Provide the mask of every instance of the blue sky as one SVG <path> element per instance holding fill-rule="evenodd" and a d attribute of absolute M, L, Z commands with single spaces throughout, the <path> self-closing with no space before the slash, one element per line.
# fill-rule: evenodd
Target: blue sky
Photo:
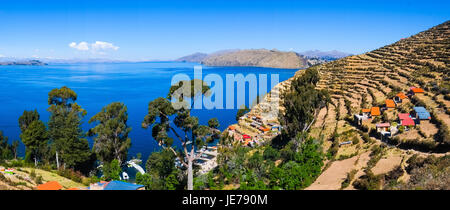
<path fill-rule="evenodd" d="M 162 1 L 117 1 L 113 0 L 103 1 L 19 1 L 1 1 L 0 8 L 0 56 L 15 57 L 88 58 L 108 58 L 130 60 L 157 59 L 164 60 L 172 59 L 196 52 L 212 52 L 225 49 L 235 49 L 260 48 L 301 51 L 318 49 L 323 51 L 337 50 L 356 54 L 372 50 L 427 29 L 450 19 L 450 1 L 350 1 L 255 1 L 212 0 L 200 1 L 176 1 L 172 0 Z"/>

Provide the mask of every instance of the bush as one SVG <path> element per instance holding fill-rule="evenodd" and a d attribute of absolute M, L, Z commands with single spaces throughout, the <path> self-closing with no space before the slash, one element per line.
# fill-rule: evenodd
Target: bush
<path fill-rule="evenodd" d="M 117 159 L 115 159 L 110 162 L 111 163 L 104 163 L 103 166 L 103 171 L 104 179 L 108 181 L 111 180 L 120 180 L 120 176 L 121 170 L 119 163 Z"/>
<path fill-rule="evenodd" d="M 346 178 L 341 184 L 341 189 L 344 189 L 348 187 L 351 182 L 354 178 L 354 177 L 357 172 L 356 168 L 355 170 L 354 168 L 353 170 L 348 173 L 347 172 L 347 176 Z"/>
<path fill-rule="evenodd" d="M 359 142 L 359 140 L 357 136 L 354 136 L 352 140 L 352 144 L 358 144 Z"/>
<path fill-rule="evenodd" d="M 444 99 L 447 100 L 449 100 L 450 102 L 450 95 L 446 94 L 448 95 L 444 95 Z"/>
<path fill-rule="evenodd" d="M 274 148 L 270 146 L 268 147 L 264 150 L 263 155 L 264 160 L 270 160 L 274 161 L 280 158 L 280 152 L 276 149 L 274 149 Z"/>
<path fill-rule="evenodd" d="M 36 178 L 36 174 L 35 169 L 32 169 L 30 173 L 30 177 L 33 179 Z"/>
<path fill-rule="evenodd" d="M 364 143 L 368 143 L 372 141 L 371 140 L 369 134 L 365 133 L 362 133 L 361 135 L 364 142 Z"/>
<path fill-rule="evenodd" d="M 76 182 L 81 183 L 82 183 L 82 181 L 83 177 L 81 173 L 77 171 L 77 172 L 71 169 L 66 169 L 60 168 L 57 172 L 57 174 L 61 176 L 69 179 Z"/>
<path fill-rule="evenodd" d="M 43 179 L 41 175 L 37 176 L 34 180 L 36 184 L 42 184 L 43 183 Z"/>
<path fill-rule="evenodd" d="M 360 177 L 361 178 L 352 183 L 355 189 L 364 190 L 379 190 L 381 187 L 382 176 L 380 175 L 374 175 L 371 170 L 366 170 L 366 174 Z"/>

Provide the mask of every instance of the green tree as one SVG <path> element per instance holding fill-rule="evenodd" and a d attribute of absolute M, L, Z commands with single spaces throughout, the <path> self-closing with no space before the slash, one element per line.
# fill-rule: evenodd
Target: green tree
<path fill-rule="evenodd" d="M 164 180 L 162 180 L 156 175 L 152 173 L 147 173 L 143 174 L 137 173 L 136 176 L 136 183 L 139 184 L 144 185 L 146 190 L 163 190 L 165 186 L 164 185 Z"/>
<path fill-rule="evenodd" d="M 60 166 L 60 162 L 59 157 L 61 157 L 61 161 L 65 167 L 74 168 L 80 167 L 80 165 L 88 161 L 91 155 L 89 145 L 84 133 L 81 128 L 82 118 L 86 115 L 86 111 L 79 106 L 76 102 L 77 98 L 77 93 L 65 86 L 59 89 L 56 88 L 49 92 L 48 103 L 51 106 L 47 109 L 51 113 L 48 125 L 49 129 L 49 135 L 55 154 L 58 169 Z"/>
<path fill-rule="evenodd" d="M 18 140 L 15 140 L 12 142 L 11 149 L 13 153 L 14 159 L 17 159 L 18 152 L 18 148 L 20 143 Z"/>
<path fill-rule="evenodd" d="M 284 114 L 280 116 L 283 127 L 283 134 L 288 137 L 288 140 L 294 137 L 298 132 L 307 132 L 313 123 L 314 123 L 318 113 L 321 108 L 327 106 L 331 100 L 327 90 L 317 90 L 316 85 L 319 80 L 319 76 L 318 71 L 314 68 L 309 68 L 305 71 L 304 75 L 292 81 L 291 90 L 285 95 L 284 106 L 286 110 Z"/>
<path fill-rule="evenodd" d="M 304 138 L 305 140 L 300 146 L 299 151 L 295 153 L 294 160 L 291 160 L 279 167 L 272 169 L 270 175 L 270 186 L 275 189 L 280 188 L 288 190 L 294 190 L 303 189 L 313 183 L 316 178 L 320 175 L 321 169 L 323 165 L 323 153 L 321 148 L 319 142 L 310 137 L 308 138 Z"/>
<path fill-rule="evenodd" d="M 176 190 L 178 185 L 179 185 L 179 181 L 178 181 L 175 173 L 173 173 L 171 174 L 165 178 L 165 188 L 168 190 Z"/>
<path fill-rule="evenodd" d="M 37 111 L 38 110 L 31 111 L 27 111 L 25 110 L 22 115 L 21 117 L 20 115 L 18 122 L 19 122 L 19 126 L 21 130 L 22 134 L 25 131 L 32 122 L 39 120 L 40 117 Z"/>
<path fill-rule="evenodd" d="M 193 190 L 193 162 L 201 156 L 204 152 L 194 153 L 195 149 L 199 149 L 206 145 L 207 141 L 210 141 L 212 136 L 214 136 L 217 130 L 216 128 L 199 124 L 197 117 L 191 116 L 190 110 L 197 98 L 203 96 L 209 96 L 209 87 L 203 81 L 194 79 L 190 81 L 181 81 L 171 87 L 167 98 L 158 98 L 150 102 L 148 108 L 148 113 L 145 117 L 141 127 L 145 128 L 152 127 L 152 136 L 162 147 L 167 148 L 176 155 L 187 170 L 188 182 L 187 186 L 188 190 Z M 175 135 L 182 145 L 184 157 L 178 154 L 173 148 L 173 138 L 169 137 L 169 133 Z M 214 123 L 210 125 L 216 125 Z"/>
<path fill-rule="evenodd" d="M 0 160 L 7 160 L 13 158 L 14 156 L 12 149 L 12 147 L 8 142 L 8 137 L 3 135 L 3 133 L 4 132 L 0 131 Z"/>
<path fill-rule="evenodd" d="M 108 181 L 113 180 L 120 180 L 120 175 L 121 171 L 122 171 L 118 160 L 116 158 L 109 163 L 104 163 L 103 166 L 103 173 L 104 177 L 103 178 Z"/>
<path fill-rule="evenodd" d="M 102 110 L 90 119 L 89 124 L 94 122 L 98 123 L 94 128 L 90 129 L 89 134 L 91 136 L 95 135 L 93 149 L 101 161 L 106 162 L 110 162 L 114 159 L 118 160 L 121 165 L 125 160 L 126 162 L 128 150 L 131 146 L 131 140 L 128 135 L 131 129 L 127 124 L 128 117 L 127 108 L 123 103 L 118 102 L 114 102 L 102 108 Z"/>
<path fill-rule="evenodd" d="M 162 151 L 156 152 L 151 153 L 151 154 L 147 160 L 146 165 L 146 171 L 151 173 L 155 173 L 160 179 L 164 179 L 171 174 L 176 170 L 175 163 L 176 155 L 172 153 L 169 149 L 163 149 Z"/>
<path fill-rule="evenodd" d="M 44 149 L 47 145 L 48 141 L 48 134 L 45 125 L 42 121 L 38 120 L 34 120 L 20 135 L 20 137 L 22 141 L 26 147 L 27 153 L 31 154 L 32 158 L 34 159 L 35 165 L 36 167 L 37 165 L 38 160 L 42 157 Z"/>
<path fill-rule="evenodd" d="M 265 160 L 270 160 L 274 161 L 280 158 L 280 152 L 276 149 L 274 149 L 274 148 L 270 146 L 266 148 L 263 153 L 263 156 Z"/>

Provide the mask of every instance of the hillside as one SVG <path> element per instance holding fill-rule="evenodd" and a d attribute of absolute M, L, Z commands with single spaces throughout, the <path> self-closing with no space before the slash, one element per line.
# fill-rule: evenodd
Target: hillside
<path fill-rule="evenodd" d="M 87 187 L 86 185 L 74 181 L 68 178 L 61 176 L 55 171 L 49 171 L 40 169 L 16 167 L 13 167 L 14 171 L 11 175 L 2 171 L 6 168 L 0 165 L 0 173 L 0 190 L 35 190 L 38 185 L 51 181 L 56 181 L 62 185 L 63 189 L 76 188 L 82 189 Z"/>
<path fill-rule="evenodd" d="M 42 62 L 38 60 L 28 60 L 26 61 L 10 61 L 0 62 L 0 66 L 9 65 L 27 65 L 38 66 L 47 65 L 47 64 Z"/>
<path fill-rule="evenodd" d="M 334 60 L 353 55 L 348 53 L 338 51 L 336 50 L 328 51 L 312 50 L 308 50 L 310 51 L 299 52 L 299 54 L 303 55 L 309 58 L 315 58 L 313 57 L 326 59 L 330 60 Z"/>
<path fill-rule="evenodd" d="M 243 50 L 235 51 L 227 53 L 215 55 L 211 55 L 205 58 L 201 63 L 208 66 L 254 66 L 276 68 L 302 68 L 307 67 L 308 64 L 306 59 L 294 52 L 284 52 L 273 50 L 260 49 L 258 50 Z"/>
<path fill-rule="evenodd" d="M 184 62 L 190 62 L 199 63 L 209 55 L 205 53 L 195 53 L 190 55 L 184 56 L 182 57 L 175 60 L 175 61 Z"/>
<path fill-rule="evenodd" d="M 449 187 L 450 166 L 448 160 L 450 140 L 450 20 L 444 23 L 410 37 L 367 53 L 351 56 L 309 68 L 309 70 L 317 70 L 320 76 L 316 88 L 328 90 L 331 97 L 331 104 L 317 111 L 314 123 L 309 132 L 310 136 L 323 141 L 322 147 L 327 156 L 321 175 L 317 179 L 308 189 L 440 189 Z M 270 104 L 270 98 L 266 97 L 263 102 L 255 106 L 247 115 L 252 116 L 261 116 L 263 122 L 277 123 L 281 120 L 274 116 L 264 114 L 273 109 L 279 109 L 283 116 L 285 107 L 275 107 Z M 431 116 L 425 120 L 415 120 L 415 126 L 404 126 L 399 119 L 399 113 L 409 113 L 411 118 L 414 113 L 413 107 L 424 107 Z M 261 136 L 265 139 L 274 138 L 249 126 L 251 121 L 246 119 L 233 126 L 235 130 L 254 136 Z M 423 93 L 415 93 L 396 103 L 393 108 L 388 109 L 386 99 L 392 99 L 399 93 L 409 94 L 411 86 L 423 89 Z M 305 71 L 298 71 L 296 76 L 278 85 L 281 96 L 280 106 L 284 100 L 283 95 L 291 91 L 291 83 L 302 76 Z M 370 109 L 379 106 L 383 114 L 376 114 L 367 120 L 357 121 L 355 115 L 360 115 L 364 109 Z M 377 125 L 388 124 L 389 136 L 377 129 Z M 438 168 L 439 171 L 430 172 L 430 168 Z M 274 93 L 274 89 L 269 95 Z"/>

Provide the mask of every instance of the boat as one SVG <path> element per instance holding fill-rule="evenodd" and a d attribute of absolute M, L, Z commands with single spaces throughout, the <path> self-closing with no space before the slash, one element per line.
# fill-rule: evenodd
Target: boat
<path fill-rule="evenodd" d="M 122 172 L 122 176 L 124 180 L 128 180 L 129 179 L 129 175 L 125 172 Z"/>

